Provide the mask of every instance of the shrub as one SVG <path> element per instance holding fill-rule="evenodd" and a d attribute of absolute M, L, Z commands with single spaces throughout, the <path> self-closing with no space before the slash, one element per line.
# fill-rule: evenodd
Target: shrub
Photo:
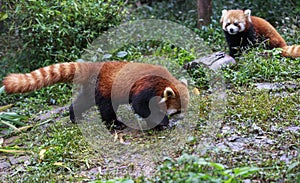
<path fill-rule="evenodd" d="M 10 31 L 5 34 L 14 35 L 20 44 L 21 51 L 16 53 L 12 59 L 5 59 L 6 63 L 14 59 L 20 69 L 27 68 L 30 70 L 43 66 L 58 62 L 71 61 L 78 58 L 88 43 L 93 41 L 99 34 L 107 29 L 120 23 L 124 14 L 123 6 L 124 2 L 116 0 L 87 0 L 81 1 L 67 0 L 63 1 L 57 0 L 51 1 L 45 0 L 35 1 L 17 0 L 9 1 L 5 0 L 2 8 L 7 10 L 8 18 L 5 22 Z"/>

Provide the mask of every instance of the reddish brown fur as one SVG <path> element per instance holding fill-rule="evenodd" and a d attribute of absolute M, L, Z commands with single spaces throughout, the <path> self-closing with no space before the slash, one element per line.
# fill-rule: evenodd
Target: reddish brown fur
<path fill-rule="evenodd" d="M 286 42 L 271 24 L 265 20 L 261 18 L 253 16 L 251 16 L 252 23 L 256 32 L 258 35 L 266 38 L 269 39 L 269 43 L 272 49 L 273 48 L 284 48 L 282 47 L 286 46 Z"/>
<path fill-rule="evenodd" d="M 295 57 L 300 57 L 300 45 L 294 45 L 290 46 L 286 46 L 281 49 L 283 49 L 282 51 L 282 55 L 286 57 L 292 57 L 297 58 Z"/>
<path fill-rule="evenodd" d="M 121 101 L 128 96 L 130 92 L 136 94 L 149 87 L 154 76 L 160 76 L 153 81 L 160 84 L 156 85 L 157 94 L 160 96 L 167 86 L 172 88 L 177 96 L 183 96 L 187 104 L 188 98 L 188 92 L 185 85 L 172 76 L 164 67 L 148 64 L 124 62 L 108 62 L 96 63 L 82 62 L 84 63 L 76 62 L 71 62 L 69 63 L 64 63 L 56 64 L 41 68 L 26 74 L 10 74 L 4 78 L 3 83 L 6 92 L 10 94 L 13 93 L 23 93 L 28 92 L 61 82 L 72 82 L 75 84 L 86 84 L 92 75 L 96 75 L 101 82 L 98 83 L 98 88 L 101 93 L 101 95 L 107 98 L 112 97 Z M 116 92 L 112 93 L 112 86 Z"/>
<path fill-rule="evenodd" d="M 131 104 L 136 114 L 140 115 L 150 124 L 158 124 L 161 126 L 169 124 L 168 113 L 169 115 L 186 111 L 189 99 L 189 93 L 186 85 L 172 76 L 164 67 L 149 64 L 122 62 L 111 62 L 91 63 L 87 62 L 81 63 L 72 62 L 68 63 L 55 64 L 47 67 L 41 68 L 26 74 L 11 74 L 4 78 L 3 84 L 7 93 L 22 93 L 31 91 L 60 82 L 73 82 L 76 84 L 82 84 L 81 92 L 69 108 L 71 121 L 74 122 L 81 116 L 83 112 L 87 110 L 95 104 L 98 106 L 103 122 L 122 124 L 118 120 L 115 112 L 120 104 Z M 150 110 L 150 106 L 155 107 Z"/>
<path fill-rule="evenodd" d="M 282 37 L 270 23 L 263 19 L 255 16 L 250 16 L 251 18 L 251 22 L 249 22 L 246 16 L 242 10 L 228 10 L 227 13 L 226 17 L 222 17 L 220 22 L 222 22 L 229 19 L 231 23 L 237 20 L 240 22 L 245 22 L 246 26 L 245 32 L 252 24 L 257 35 L 263 37 L 267 39 L 269 39 L 269 43 L 271 48 L 282 48 L 282 56 L 289 57 L 294 57 L 292 58 L 300 57 L 300 45 L 297 45 L 287 46 L 286 42 Z"/>
<path fill-rule="evenodd" d="M 180 109 L 181 107 L 180 105 L 182 101 L 182 104 L 187 105 L 189 99 L 186 95 L 186 86 L 180 81 L 170 75 L 170 77 L 164 79 L 159 76 L 155 77 L 156 76 L 146 76 L 141 79 L 135 83 L 132 89 L 133 94 L 137 94 L 141 92 L 143 90 L 148 87 L 150 87 L 151 83 L 157 83 L 156 88 L 156 96 L 160 96 L 163 90 L 164 91 L 166 87 L 167 86 L 168 86 L 174 90 L 175 96 L 179 96 L 174 98 L 170 98 L 166 103 L 168 109 L 171 108 Z"/>
<path fill-rule="evenodd" d="M 126 63 L 118 62 L 114 64 L 104 64 L 101 69 L 101 73 L 99 78 L 101 82 L 98 83 L 98 87 L 102 95 L 106 97 L 111 97 L 119 101 L 126 102 L 127 97 L 130 93 L 133 94 L 137 94 L 144 90 L 148 88 L 153 87 L 153 83 L 157 83 L 155 87 L 157 96 L 160 96 L 167 86 L 172 88 L 177 96 L 182 96 L 182 101 L 186 104 L 188 103 L 188 99 L 186 86 L 171 75 L 166 68 L 160 66 L 148 64 L 136 63 Z M 174 101 L 171 100 L 167 101 L 167 105 L 171 105 Z"/>
<path fill-rule="evenodd" d="M 98 84 L 98 88 L 99 88 L 102 95 L 106 97 L 110 97 L 111 95 L 112 86 L 115 81 L 116 78 L 122 68 L 129 63 L 123 62 L 114 62 L 114 64 L 107 64 L 102 65 L 101 70 L 101 74 L 99 75 L 99 79 L 105 82 L 99 82 Z M 130 77 L 125 77 L 129 80 L 131 80 Z M 121 84 L 122 87 L 123 87 L 126 86 Z M 121 89 L 119 90 L 123 90 L 123 88 L 119 88 Z"/>
<path fill-rule="evenodd" d="M 61 82 L 70 82 L 74 80 L 77 83 L 81 83 L 86 79 L 84 74 L 77 78 L 74 78 L 75 74 L 75 71 L 78 72 L 85 69 L 89 64 L 83 64 L 71 62 L 72 63 L 67 63 L 55 64 L 47 67 L 41 68 L 26 74 L 10 74 L 4 78 L 3 83 L 5 87 L 5 91 L 8 93 L 23 93 L 28 92 L 39 89 L 46 86 Z"/>

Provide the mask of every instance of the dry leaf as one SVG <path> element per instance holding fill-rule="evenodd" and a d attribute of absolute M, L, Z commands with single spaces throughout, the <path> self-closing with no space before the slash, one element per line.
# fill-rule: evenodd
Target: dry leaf
<path fill-rule="evenodd" d="M 26 131 L 28 129 L 33 127 L 33 125 L 27 125 L 29 126 L 24 126 L 17 129 L 20 131 Z"/>
<path fill-rule="evenodd" d="M 28 151 L 23 150 L 9 149 L 0 149 L 0 152 L 7 153 L 14 153 L 12 154 L 17 153 L 25 153 Z"/>
<path fill-rule="evenodd" d="M 64 164 L 61 162 L 56 162 L 52 165 L 61 166 Z"/>
<path fill-rule="evenodd" d="M 39 153 L 39 160 L 42 161 L 43 160 L 45 155 L 46 149 L 42 149 Z"/>
<path fill-rule="evenodd" d="M 123 145 L 124 141 L 123 136 L 120 135 L 120 139 L 119 137 L 120 141 L 119 139 L 120 143 L 122 143 Z"/>
<path fill-rule="evenodd" d="M 0 107 L 0 112 L 10 108 L 14 105 L 12 104 L 7 104 L 9 105 L 1 106 Z"/>
<path fill-rule="evenodd" d="M 200 95 L 200 91 L 196 88 L 193 89 L 193 94 L 196 95 Z"/>
<path fill-rule="evenodd" d="M 114 141 L 115 143 L 118 139 L 118 134 L 119 133 L 115 132 L 114 137 Z"/>

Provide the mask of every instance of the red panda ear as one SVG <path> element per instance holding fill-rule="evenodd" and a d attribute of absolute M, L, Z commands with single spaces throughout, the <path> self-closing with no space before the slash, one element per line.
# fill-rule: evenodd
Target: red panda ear
<path fill-rule="evenodd" d="M 176 96 L 172 88 L 168 87 L 166 87 L 163 93 L 163 97 L 160 101 L 159 103 L 163 103 L 167 101 L 169 98 L 174 97 Z"/>
<path fill-rule="evenodd" d="M 222 9 L 222 15 L 220 21 L 222 23 L 224 18 L 228 11 L 224 9 L 223 11 Z"/>
<path fill-rule="evenodd" d="M 252 10 L 248 9 L 244 11 L 244 14 L 246 18 L 247 18 L 250 23 L 251 21 L 251 11 Z"/>

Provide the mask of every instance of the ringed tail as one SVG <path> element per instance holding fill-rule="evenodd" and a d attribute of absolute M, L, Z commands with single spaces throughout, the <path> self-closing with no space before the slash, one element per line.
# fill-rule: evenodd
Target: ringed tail
<path fill-rule="evenodd" d="M 284 46 L 282 49 L 282 56 L 286 57 L 290 57 L 295 58 L 300 57 L 300 45 L 293 45 L 291 46 Z"/>
<path fill-rule="evenodd" d="M 90 65 L 96 63 L 82 62 L 70 62 L 68 63 L 60 63 L 51 65 L 46 67 L 40 68 L 29 73 L 21 74 L 23 73 L 14 73 L 10 74 L 3 79 L 3 85 L 5 89 L 6 93 L 10 94 L 15 93 L 24 93 L 32 91 L 61 82 L 73 82 L 76 84 L 80 84 L 84 83 L 91 73 L 92 69 L 96 67 Z"/>

